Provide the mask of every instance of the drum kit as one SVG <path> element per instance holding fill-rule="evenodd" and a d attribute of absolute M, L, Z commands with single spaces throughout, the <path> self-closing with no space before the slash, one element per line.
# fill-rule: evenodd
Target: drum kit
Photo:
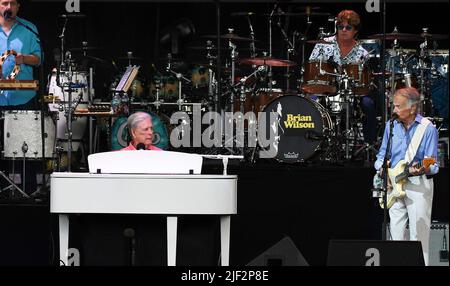
<path fill-rule="evenodd" d="M 372 159 L 376 150 L 373 145 L 366 144 L 362 131 L 362 113 L 358 103 L 369 94 L 377 91 L 378 80 L 384 75 L 386 90 L 381 96 L 384 101 L 383 120 L 387 117 L 392 108 L 392 95 L 399 87 L 410 86 L 418 88 L 422 94 L 421 107 L 426 116 L 434 116 L 431 103 L 434 83 L 448 76 L 448 50 L 438 50 L 430 48 L 430 43 L 449 38 L 448 35 L 430 34 L 426 28 L 419 34 L 400 33 L 396 30 L 386 35 L 376 34 L 357 42 L 369 52 L 363 63 L 338 66 L 323 59 L 308 61 L 304 51 L 316 44 L 331 44 L 323 39 L 335 33 L 320 27 L 317 39 L 307 39 L 306 35 L 314 20 L 323 19 L 328 23 L 336 20 L 327 13 L 320 13 L 310 9 L 300 13 L 287 13 L 275 8 L 271 13 L 261 15 L 270 21 L 268 36 L 268 50 L 258 48 L 262 41 L 256 40 L 251 18 L 259 15 L 252 12 L 234 12 L 232 16 L 246 18 L 250 37 L 239 36 L 232 28 L 218 38 L 227 47 L 216 47 L 217 35 L 201 36 L 202 45 L 187 47 L 202 54 L 203 59 L 181 66 L 170 52 L 163 58 L 163 62 L 147 80 L 142 77 L 136 77 L 127 93 L 117 93 L 113 90 L 119 83 L 120 75 L 116 76 L 110 88 L 110 102 L 99 103 L 94 98 L 94 71 L 77 66 L 77 59 L 71 55 L 81 51 L 82 57 L 99 62 L 104 61 L 87 54 L 96 47 L 89 47 L 85 41 L 79 49 L 64 50 L 65 26 L 61 35 L 61 49 L 57 54 L 59 60 L 56 67 L 49 76 L 47 103 L 54 125 L 46 130 L 53 129 L 46 141 L 51 142 L 54 148 L 45 152 L 61 160 L 61 154 L 67 154 L 67 167 L 70 172 L 72 153 L 83 147 L 86 134 L 89 128 L 89 153 L 97 152 L 98 130 L 93 128 L 94 121 L 101 117 L 109 119 L 108 133 L 109 150 L 117 150 L 126 146 L 129 142 L 126 120 L 130 113 L 137 111 L 146 111 L 152 116 L 155 132 L 154 144 L 163 149 L 171 149 L 170 133 L 174 127 L 169 119 L 174 112 L 183 111 L 191 116 L 195 106 L 202 111 L 231 112 L 278 113 L 278 121 L 276 147 L 278 151 L 274 159 L 281 163 L 289 163 L 318 161 L 339 162 L 352 159 L 361 154 L 366 154 L 368 159 Z M 286 58 L 273 57 L 272 35 L 272 18 L 299 17 L 306 20 L 303 33 L 294 30 L 290 36 L 279 23 L 275 25 L 286 46 Z M 252 164 L 257 160 L 256 151 L 264 147 L 226 148 L 232 154 L 244 155 Z M 385 54 L 385 66 L 380 67 L 381 41 L 383 37 L 392 44 Z M 129 52 L 121 60 L 128 63 L 128 67 L 142 60 Z M 407 50 L 400 47 L 403 42 L 419 42 L 419 49 Z M 3 155 L 20 156 L 19 151 L 12 151 Z M 219 150 L 201 150 L 200 152 L 224 152 L 223 148 Z M 30 120 L 24 114 L 23 125 Z M 221 50 L 221 63 L 216 59 Z M 248 56 L 242 57 L 243 51 L 249 51 Z M 296 55 L 301 61 L 293 61 Z M 287 81 L 276 81 L 280 77 Z M 6 114 L 15 117 L 20 114 Z"/>

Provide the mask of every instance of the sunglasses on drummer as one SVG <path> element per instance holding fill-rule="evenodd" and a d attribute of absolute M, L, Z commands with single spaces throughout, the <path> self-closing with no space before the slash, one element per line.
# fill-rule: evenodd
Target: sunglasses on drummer
<path fill-rule="evenodd" d="M 337 29 L 339 30 L 343 30 L 344 28 L 348 31 L 349 31 L 353 30 L 353 26 L 351 25 L 345 25 L 347 26 L 341 25 L 337 25 Z"/>

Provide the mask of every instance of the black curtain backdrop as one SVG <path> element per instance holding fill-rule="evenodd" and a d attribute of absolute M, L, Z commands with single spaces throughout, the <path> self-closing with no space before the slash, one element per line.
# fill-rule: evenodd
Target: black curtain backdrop
<path fill-rule="evenodd" d="M 167 52 L 170 52 L 171 44 L 162 45 L 159 41 L 171 26 L 181 23 L 190 23 L 196 33 L 180 40 L 179 53 L 173 56 L 189 63 L 206 62 L 206 51 L 186 49 L 188 45 L 205 46 L 206 40 L 200 36 L 217 34 L 216 17 L 216 4 L 211 1 L 171 1 L 167 2 L 149 1 L 96 1 L 80 0 L 80 13 L 87 16 L 83 18 L 69 18 L 66 29 L 66 48 L 81 47 L 81 41 L 87 41 L 89 46 L 102 48 L 102 50 L 89 51 L 89 55 L 104 59 L 108 63 L 90 62 L 96 71 L 96 97 L 111 100 L 108 90 L 111 79 L 120 77 L 123 67 L 129 63 L 118 58 L 126 56 L 126 52 L 132 51 L 134 56 L 143 57 L 143 61 L 133 62 L 142 66 L 139 76 L 150 80 L 156 70 L 160 70 L 166 65 Z M 448 34 L 448 1 L 443 3 L 431 3 L 427 1 L 413 1 L 405 3 L 393 3 L 389 0 L 386 6 L 386 31 L 391 32 L 396 26 L 400 32 L 420 34 L 423 27 L 428 27 L 430 33 Z M 59 15 L 68 14 L 65 9 L 65 1 L 35 0 L 22 0 L 19 15 L 32 22 L 38 27 L 45 49 L 45 70 L 48 74 L 55 65 L 53 50 L 61 47 L 60 38 L 64 21 Z M 241 16 L 231 16 L 233 12 L 255 12 L 251 17 L 257 42 L 256 47 L 265 51 L 269 51 L 269 33 L 267 16 L 263 15 L 270 13 L 274 6 L 274 2 L 238 1 L 225 1 L 220 3 L 221 34 L 225 34 L 231 27 L 239 36 L 249 37 L 249 26 L 246 18 Z M 360 38 L 364 39 L 373 34 L 381 33 L 381 13 L 368 13 L 365 9 L 365 1 L 356 1 L 281 1 L 279 7 L 285 12 L 303 12 L 306 4 L 320 8 L 312 12 L 327 12 L 333 15 L 344 9 L 352 9 L 360 14 L 362 22 Z M 279 20 L 289 36 L 295 31 L 304 32 L 306 17 L 273 17 L 273 57 L 286 59 L 286 50 L 280 30 L 276 24 Z M 327 17 L 312 17 L 312 25 L 307 36 L 308 39 L 316 39 L 320 27 L 324 27 L 326 32 L 333 28 L 327 23 Z M 239 57 L 249 57 L 248 44 L 238 43 Z M 404 48 L 418 48 L 419 42 L 400 42 Z M 438 49 L 448 49 L 448 40 L 438 42 Z M 293 60 L 300 64 L 300 47 L 296 45 L 297 55 Z M 306 45 L 306 56 L 312 51 L 313 45 Z M 229 55 L 222 51 L 222 63 Z M 80 54 L 74 53 L 72 57 L 79 58 Z M 118 70 L 110 63 L 114 62 Z"/>

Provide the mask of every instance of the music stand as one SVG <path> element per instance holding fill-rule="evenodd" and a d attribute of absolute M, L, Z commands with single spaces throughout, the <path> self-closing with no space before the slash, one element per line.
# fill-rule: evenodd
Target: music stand
<path fill-rule="evenodd" d="M 120 93 L 127 93 L 132 83 L 136 77 L 140 67 L 135 65 L 133 66 L 129 66 L 123 75 L 121 79 L 118 84 L 114 90 L 115 92 Z"/>

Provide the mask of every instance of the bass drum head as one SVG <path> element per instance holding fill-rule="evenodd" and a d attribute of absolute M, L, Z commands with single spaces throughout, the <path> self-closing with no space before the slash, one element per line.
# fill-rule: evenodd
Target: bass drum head
<path fill-rule="evenodd" d="M 327 112 L 320 104 L 302 96 L 292 95 L 287 95 L 275 99 L 268 104 L 264 109 L 266 116 L 266 133 L 269 138 L 269 128 L 274 128 L 276 124 L 278 131 L 278 139 L 271 143 L 278 151 L 275 159 L 281 162 L 291 163 L 302 162 L 311 158 L 326 140 L 326 136 L 332 124 L 330 116 Z M 270 126 L 269 118 L 271 112 L 275 112 L 277 119 L 275 123 Z"/>
<path fill-rule="evenodd" d="M 166 115 L 162 114 L 157 115 L 156 113 L 144 111 L 151 115 L 152 119 L 153 127 L 153 145 L 166 151 L 169 147 L 169 133 L 167 128 L 167 124 L 171 121 Z M 111 150 L 119 150 L 123 148 L 127 147 L 128 135 L 127 121 L 128 117 L 122 116 L 116 119 L 112 127 L 111 136 Z"/>

